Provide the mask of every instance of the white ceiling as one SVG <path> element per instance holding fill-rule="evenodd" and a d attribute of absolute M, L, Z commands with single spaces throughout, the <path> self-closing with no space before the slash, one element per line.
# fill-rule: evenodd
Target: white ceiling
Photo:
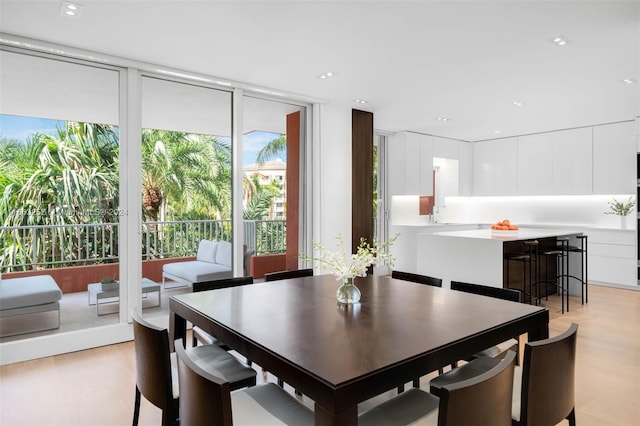
<path fill-rule="evenodd" d="M 391 132 L 407 130 L 472 141 L 634 119 L 639 114 L 640 98 L 637 84 L 622 84 L 624 78 L 640 79 L 640 2 L 636 1 L 294 1 L 131 1 L 77 0 L 83 5 L 80 18 L 69 18 L 59 14 L 61 1 L 0 0 L 0 31 L 8 33 L 262 86 L 278 91 L 301 94 L 374 112 L 375 128 Z M 560 48 L 550 41 L 559 34 L 569 38 L 570 43 Z M 317 77 L 331 70 L 336 76 L 324 80 Z M 370 101 L 362 106 L 353 102 L 356 98 Z M 513 105 L 514 100 L 526 103 L 520 107 Z M 437 117 L 451 118 L 446 122 L 437 121 Z"/>

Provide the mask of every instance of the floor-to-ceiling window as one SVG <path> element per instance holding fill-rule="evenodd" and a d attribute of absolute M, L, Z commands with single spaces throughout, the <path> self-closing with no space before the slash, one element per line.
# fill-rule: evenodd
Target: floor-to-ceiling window
<path fill-rule="evenodd" d="M 95 306 L 102 292 L 102 282 L 113 280 L 116 286 L 110 292 L 118 296 L 119 250 L 120 219 L 128 213 L 121 206 L 119 195 L 120 125 L 120 97 L 121 69 L 46 55 L 36 56 L 17 49 L 0 50 L 1 75 L 0 130 L 0 270 L 6 283 L 16 284 L 24 281 L 7 281 L 30 276 L 50 275 L 62 292 L 59 312 L 51 311 L 37 314 L 6 317 L 0 321 L 1 342 L 49 334 L 92 328 L 110 322 L 102 317 L 104 306 Z M 30 292 L 27 284 L 15 291 L 24 291 L 26 299 L 42 295 Z M 110 297 L 116 308 L 118 297 Z M 80 316 L 75 307 L 85 308 Z"/>
<path fill-rule="evenodd" d="M 301 219 L 303 215 L 304 186 L 306 125 L 306 106 L 246 96 L 243 100 L 244 109 L 243 132 L 243 161 L 244 165 L 243 196 L 243 209 L 245 242 L 255 254 L 252 263 L 254 267 L 252 272 L 258 279 L 268 272 L 298 268 L 298 255 L 300 251 Z"/>
<path fill-rule="evenodd" d="M 234 241 L 235 268 L 241 242 L 249 249 L 290 247 L 297 268 L 298 247 L 286 242 L 286 225 L 257 241 L 247 231 L 239 241 L 234 237 L 250 223 L 252 205 L 243 205 L 242 191 L 237 193 L 244 171 L 236 159 L 245 137 L 248 157 L 254 135 L 268 135 L 265 145 L 296 141 L 294 155 L 288 147 L 280 157 L 284 163 L 296 158 L 296 208 L 290 206 L 291 185 L 283 175 L 262 183 L 274 194 L 266 209 L 266 220 L 290 224 L 289 212 L 295 212 L 298 239 L 304 244 L 311 196 L 303 178 L 312 172 L 304 165 L 311 160 L 304 147 L 310 123 L 309 104 L 244 96 L 242 91 L 206 78 L 189 79 L 189 73 L 162 73 L 162 68 L 87 52 L 18 42 L 1 50 L 0 147 L 0 186 L 9 197 L 3 200 L 1 269 L 3 281 L 21 275 L 51 274 L 63 292 L 60 309 L 61 327 L 31 334 L 27 326 L 56 325 L 56 316 L 20 316 L 13 324 L 1 318 L 2 325 L 27 327 L 14 336 L 0 337 L 0 363 L 4 363 L 82 349 L 131 339 L 131 329 L 127 322 L 129 308 L 140 306 L 144 315 L 168 326 L 167 299 L 174 292 L 191 291 L 189 287 L 138 292 L 146 284 L 162 284 L 162 263 L 196 255 L 200 238 Z M 244 227 L 233 226 L 232 216 L 238 220 L 238 208 L 247 213 Z M 234 129 L 232 117 L 241 124 Z M 245 102 L 246 108 L 232 108 Z"/>
<path fill-rule="evenodd" d="M 212 88 L 187 82 L 172 81 L 150 76 L 143 76 L 141 88 L 142 98 L 141 168 L 142 174 L 142 279 L 160 283 L 164 281 L 163 292 L 191 291 L 180 278 L 188 278 L 177 273 L 172 277 L 163 277 L 163 264 L 174 263 L 184 257 L 193 258 L 197 253 L 201 240 L 232 242 L 233 225 L 232 218 L 232 122 L 231 118 L 232 92 Z"/>

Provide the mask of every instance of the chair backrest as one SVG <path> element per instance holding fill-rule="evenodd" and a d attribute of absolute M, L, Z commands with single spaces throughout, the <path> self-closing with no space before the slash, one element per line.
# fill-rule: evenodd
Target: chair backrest
<path fill-rule="evenodd" d="M 273 281 L 285 279 L 313 276 L 313 269 L 299 269 L 297 270 L 290 270 L 268 273 L 264 275 L 264 280 L 268 282 L 269 281 Z"/>
<path fill-rule="evenodd" d="M 572 323 L 568 330 L 557 336 L 548 339 L 526 343 L 524 351 L 520 408 L 520 421 L 524 424 L 556 424 L 567 418 L 575 406 L 575 367 L 576 347 L 578 324 Z"/>
<path fill-rule="evenodd" d="M 493 368 L 473 378 L 448 385 L 442 386 L 439 405 L 438 425 L 463 425 L 467 426 L 480 425 L 510 426 L 511 422 L 513 382 L 516 353 L 509 350 L 503 360 Z"/>
<path fill-rule="evenodd" d="M 183 346 L 182 339 L 177 339 L 175 343 L 178 367 L 180 400 L 179 402 L 180 424 L 189 426 L 194 425 L 232 425 L 232 409 L 230 391 L 230 384 L 225 380 L 215 376 L 198 366 Z"/>
<path fill-rule="evenodd" d="M 502 288 L 456 281 L 451 281 L 451 289 L 454 290 L 486 296 L 501 299 L 517 302 L 521 302 L 522 294 L 519 290 Z"/>
<path fill-rule="evenodd" d="M 162 409 L 173 410 L 175 402 L 172 389 L 172 379 L 168 332 L 167 329 L 158 327 L 142 319 L 135 308 L 131 313 L 133 321 L 134 343 L 136 363 L 136 384 L 140 392 L 149 402 Z"/>
<path fill-rule="evenodd" d="M 192 287 L 193 287 L 192 291 L 197 292 L 230 287 L 240 286 L 249 284 L 253 284 L 254 281 L 252 276 L 245 276 L 243 277 L 238 277 L 223 279 L 201 282 L 193 283 Z"/>
<path fill-rule="evenodd" d="M 397 279 L 419 283 L 433 286 L 438 287 L 442 287 L 442 279 L 432 277 L 418 274 L 399 271 L 394 270 L 391 274 L 391 278 Z"/>

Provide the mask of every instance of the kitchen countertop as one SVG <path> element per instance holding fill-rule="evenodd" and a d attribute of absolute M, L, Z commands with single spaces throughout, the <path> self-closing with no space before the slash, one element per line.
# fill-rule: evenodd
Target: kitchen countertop
<path fill-rule="evenodd" d="M 478 229 L 454 231 L 436 232 L 430 235 L 458 238 L 485 239 L 489 240 L 516 241 L 543 238 L 549 238 L 561 236 L 570 236 L 583 233 L 578 230 L 546 228 L 521 228 L 516 232 L 512 233 L 498 232 L 494 233 L 491 229 Z"/>

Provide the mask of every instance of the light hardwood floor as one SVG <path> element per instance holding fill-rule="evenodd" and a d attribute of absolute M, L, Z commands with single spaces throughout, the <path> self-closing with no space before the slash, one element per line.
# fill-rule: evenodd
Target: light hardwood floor
<path fill-rule="evenodd" d="M 135 381 L 135 362 L 132 342 L 9 365 L 0 367 L 0 425 L 126 425 L 131 424 Z M 559 311 L 559 299 L 554 297 L 546 303 L 551 312 L 550 335 L 555 335 L 565 330 L 571 322 L 579 323 L 576 380 L 576 417 L 579 426 L 624 425 L 640 425 L 640 292 L 590 285 L 590 305 L 580 305 L 579 298 L 572 298 L 571 312 L 561 315 Z M 140 425 L 160 425 L 160 411 L 142 399 Z M 390 392 L 362 405 L 367 406 L 395 394 Z M 422 379 L 422 387 L 428 389 L 429 375 Z M 264 377 L 259 374 L 259 380 L 273 380 L 272 376 Z"/>

